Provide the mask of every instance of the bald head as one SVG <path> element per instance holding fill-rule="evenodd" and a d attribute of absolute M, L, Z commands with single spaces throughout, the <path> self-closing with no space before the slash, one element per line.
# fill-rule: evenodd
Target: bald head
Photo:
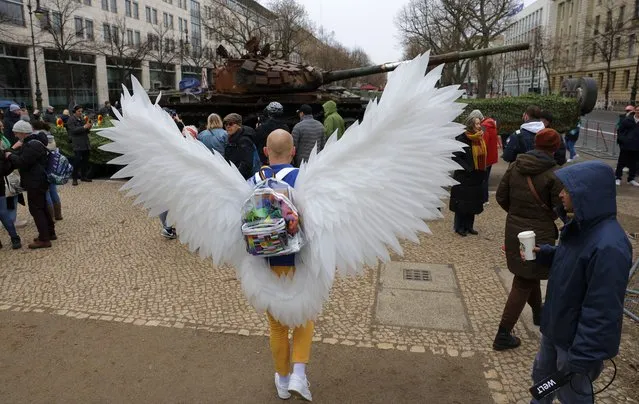
<path fill-rule="evenodd" d="M 264 150 L 265 155 L 269 158 L 269 164 L 289 164 L 295 154 L 295 149 L 292 135 L 288 132 L 281 129 L 277 129 L 269 134 L 267 138 L 266 146 Z"/>

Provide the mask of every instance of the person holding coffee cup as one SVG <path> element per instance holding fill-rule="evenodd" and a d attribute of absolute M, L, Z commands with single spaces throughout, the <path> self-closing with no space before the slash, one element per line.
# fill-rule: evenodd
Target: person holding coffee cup
<path fill-rule="evenodd" d="M 527 302 L 531 306 L 533 313 L 533 321 L 536 326 L 540 324 L 542 302 L 540 280 L 549 278 L 549 267 L 535 262 L 534 248 L 537 243 L 546 244 L 554 244 L 559 232 L 555 224 L 556 215 L 553 209 L 560 204 L 559 194 L 563 186 L 554 173 L 558 166 L 553 156 L 561 144 L 560 136 L 554 129 L 543 129 L 535 135 L 535 149 L 523 154 L 519 154 L 503 176 L 496 193 L 496 199 L 500 206 L 508 212 L 505 228 L 505 249 L 508 269 L 514 276 L 511 288 L 493 344 L 494 350 L 504 350 L 518 347 L 522 341 L 511 333 Z M 524 261 L 521 257 L 521 253 L 526 257 Z"/>

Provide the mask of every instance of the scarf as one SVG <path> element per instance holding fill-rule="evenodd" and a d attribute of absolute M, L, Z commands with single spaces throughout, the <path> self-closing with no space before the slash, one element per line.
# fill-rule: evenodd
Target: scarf
<path fill-rule="evenodd" d="M 474 165 L 474 169 L 484 171 L 486 170 L 486 160 L 487 150 L 485 142 L 483 139 L 483 134 L 481 131 L 473 135 L 466 131 L 466 136 L 471 142 L 471 147 Z"/>

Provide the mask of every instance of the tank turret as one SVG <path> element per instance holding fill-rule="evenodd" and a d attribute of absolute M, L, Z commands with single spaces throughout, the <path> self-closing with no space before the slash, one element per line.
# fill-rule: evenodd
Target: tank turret
<path fill-rule="evenodd" d="M 284 60 L 258 56 L 254 53 L 239 59 L 227 59 L 224 65 L 218 68 L 215 75 L 215 88 L 217 93 L 224 94 L 274 94 L 297 93 L 314 91 L 323 85 L 342 80 L 393 71 L 403 62 L 399 62 L 326 72 L 316 67 L 291 62 Z M 460 60 L 529 49 L 529 44 L 524 43 L 483 49 L 450 53 L 430 56 L 429 66 L 455 62 Z"/>

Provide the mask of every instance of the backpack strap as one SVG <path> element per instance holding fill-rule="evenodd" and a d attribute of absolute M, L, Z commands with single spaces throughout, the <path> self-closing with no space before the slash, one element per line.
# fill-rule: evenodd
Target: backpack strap
<path fill-rule="evenodd" d="M 553 220 L 553 221 L 557 219 L 557 216 L 555 212 L 544 203 L 537 191 L 533 183 L 532 178 L 531 176 L 526 176 L 526 179 L 529 189 L 534 197 L 536 201 Z"/>
<path fill-rule="evenodd" d="M 288 167 L 280 170 L 275 176 L 276 179 L 282 181 L 283 181 L 284 177 L 285 177 L 290 173 L 297 169 L 294 167 Z"/>

